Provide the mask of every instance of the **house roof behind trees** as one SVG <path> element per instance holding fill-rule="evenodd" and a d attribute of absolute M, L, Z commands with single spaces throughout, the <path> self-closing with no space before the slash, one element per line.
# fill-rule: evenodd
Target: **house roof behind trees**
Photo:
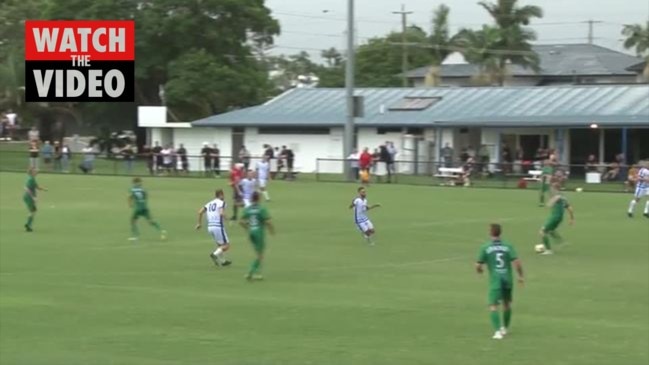
<path fill-rule="evenodd" d="M 637 73 L 632 70 L 628 68 L 642 62 L 641 58 L 636 57 L 600 46 L 587 44 L 554 44 L 552 45 L 534 45 L 533 49 L 539 56 L 541 70 L 537 76 L 562 76 L 566 77 L 583 76 L 631 76 Z M 443 64 L 440 71 L 442 78 L 463 77 L 469 77 L 478 74 L 480 68 L 476 65 L 463 63 L 465 64 Z M 535 76 L 533 69 L 526 69 L 518 65 L 509 65 L 508 74 L 515 77 Z M 424 78 L 431 67 L 427 66 L 412 70 L 407 73 L 408 78 Z"/>

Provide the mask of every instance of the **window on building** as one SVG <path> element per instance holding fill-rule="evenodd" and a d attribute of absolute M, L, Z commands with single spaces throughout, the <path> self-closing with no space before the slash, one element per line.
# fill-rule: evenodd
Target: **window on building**
<path fill-rule="evenodd" d="M 330 128 L 322 127 L 310 127 L 305 126 L 301 127 L 262 127 L 258 128 L 258 134 L 279 135 L 277 134 L 298 135 L 325 135 L 330 134 Z"/>
<path fill-rule="evenodd" d="M 423 135 L 424 133 L 424 132 L 423 128 L 415 127 L 410 127 L 406 129 L 406 134 L 415 135 Z"/>
<path fill-rule="evenodd" d="M 430 107 L 441 100 L 441 97 L 405 97 L 390 107 L 389 110 L 394 111 L 419 111 L 424 110 Z"/>
<path fill-rule="evenodd" d="M 381 127 L 377 128 L 377 134 L 384 135 L 382 134 L 393 133 L 400 133 L 402 132 L 402 128 L 400 127 Z"/>

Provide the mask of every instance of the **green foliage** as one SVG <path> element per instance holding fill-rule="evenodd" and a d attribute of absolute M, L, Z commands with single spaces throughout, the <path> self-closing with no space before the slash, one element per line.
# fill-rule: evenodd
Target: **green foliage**
<path fill-rule="evenodd" d="M 624 47 L 628 49 L 635 48 L 635 51 L 638 56 L 647 58 L 649 61 L 649 20 L 644 27 L 640 24 L 633 24 L 625 25 L 622 31 L 622 33 L 626 38 L 624 43 Z"/>

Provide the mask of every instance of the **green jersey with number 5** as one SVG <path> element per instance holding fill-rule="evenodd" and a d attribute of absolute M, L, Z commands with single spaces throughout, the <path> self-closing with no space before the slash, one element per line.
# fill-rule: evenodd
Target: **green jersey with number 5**
<path fill-rule="evenodd" d="M 513 281 L 512 262 L 517 259 L 517 255 L 513 246 L 507 242 L 500 240 L 493 240 L 487 242 L 480 247 L 477 262 L 487 265 L 489 276 L 489 280 L 491 289 L 513 288 Z"/>
<path fill-rule="evenodd" d="M 133 209 L 136 211 L 144 211 L 148 209 L 147 204 L 147 194 L 145 190 L 139 186 L 134 186 L 130 189 L 130 193 L 133 203 Z"/>

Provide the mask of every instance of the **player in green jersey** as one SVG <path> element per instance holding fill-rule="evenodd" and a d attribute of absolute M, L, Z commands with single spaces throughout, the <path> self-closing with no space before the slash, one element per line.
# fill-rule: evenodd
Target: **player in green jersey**
<path fill-rule="evenodd" d="M 488 301 L 492 325 L 495 331 L 492 339 L 502 339 L 507 333 L 511 323 L 512 311 L 511 303 L 513 298 L 512 295 L 514 283 L 512 265 L 518 273 L 518 282 L 523 286 L 524 278 L 522 265 L 513 246 L 508 242 L 501 240 L 502 227 L 498 224 L 491 224 L 490 229 L 491 239 L 480 247 L 476 265 L 476 270 L 478 274 L 482 274 L 486 264 L 489 275 L 489 288 Z M 503 320 L 501 325 L 499 306 L 502 302 L 503 308 Z"/>
<path fill-rule="evenodd" d="M 541 230 L 540 233 L 545 250 L 540 254 L 549 255 L 553 254 L 551 247 L 550 236 L 558 243 L 562 242 L 562 238 L 556 231 L 557 229 L 563 221 L 564 215 L 564 211 L 568 210 L 570 219 L 569 222 L 570 225 L 574 224 L 574 212 L 572 207 L 564 196 L 560 194 L 560 187 L 559 183 L 555 183 L 552 185 L 553 197 L 549 200 L 547 205 L 550 209 L 550 215 Z"/>
<path fill-rule="evenodd" d="M 550 191 L 550 187 L 554 174 L 554 161 L 551 159 L 549 159 L 544 161 L 540 183 L 540 187 L 539 204 L 541 207 L 545 206 L 545 198 L 546 194 Z"/>
<path fill-rule="evenodd" d="M 33 232 L 33 227 L 32 227 L 36 212 L 37 212 L 36 201 L 37 190 L 44 191 L 48 190 L 38 185 L 35 178 L 38 172 L 35 168 L 30 168 L 28 171 L 28 176 L 27 181 L 25 187 L 25 191 L 23 195 L 23 200 L 27 207 L 29 214 L 27 221 L 24 227 L 27 232 Z"/>
<path fill-rule="evenodd" d="M 252 204 L 244 209 L 243 215 L 240 222 L 241 226 L 248 230 L 249 238 L 255 251 L 257 257 L 253 262 L 246 276 L 247 280 L 259 280 L 263 279 L 260 270 L 265 249 L 265 230 L 267 229 L 272 234 L 274 234 L 274 230 L 268 210 L 259 204 L 260 198 L 259 192 L 252 193 Z"/>
<path fill-rule="evenodd" d="M 162 240 L 166 239 L 166 233 L 157 222 L 152 219 L 150 213 L 148 206 L 147 199 L 148 196 L 146 191 L 142 188 L 142 180 L 139 178 L 133 178 L 133 185 L 130 190 L 128 199 L 129 205 L 133 210 L 131 218 L 131 236 L 129 240 L 134 241 L 139 238 L 139 231 L 137 225 L 137 221 L 139 217 L 145 218 L 160 234 Z"/>

